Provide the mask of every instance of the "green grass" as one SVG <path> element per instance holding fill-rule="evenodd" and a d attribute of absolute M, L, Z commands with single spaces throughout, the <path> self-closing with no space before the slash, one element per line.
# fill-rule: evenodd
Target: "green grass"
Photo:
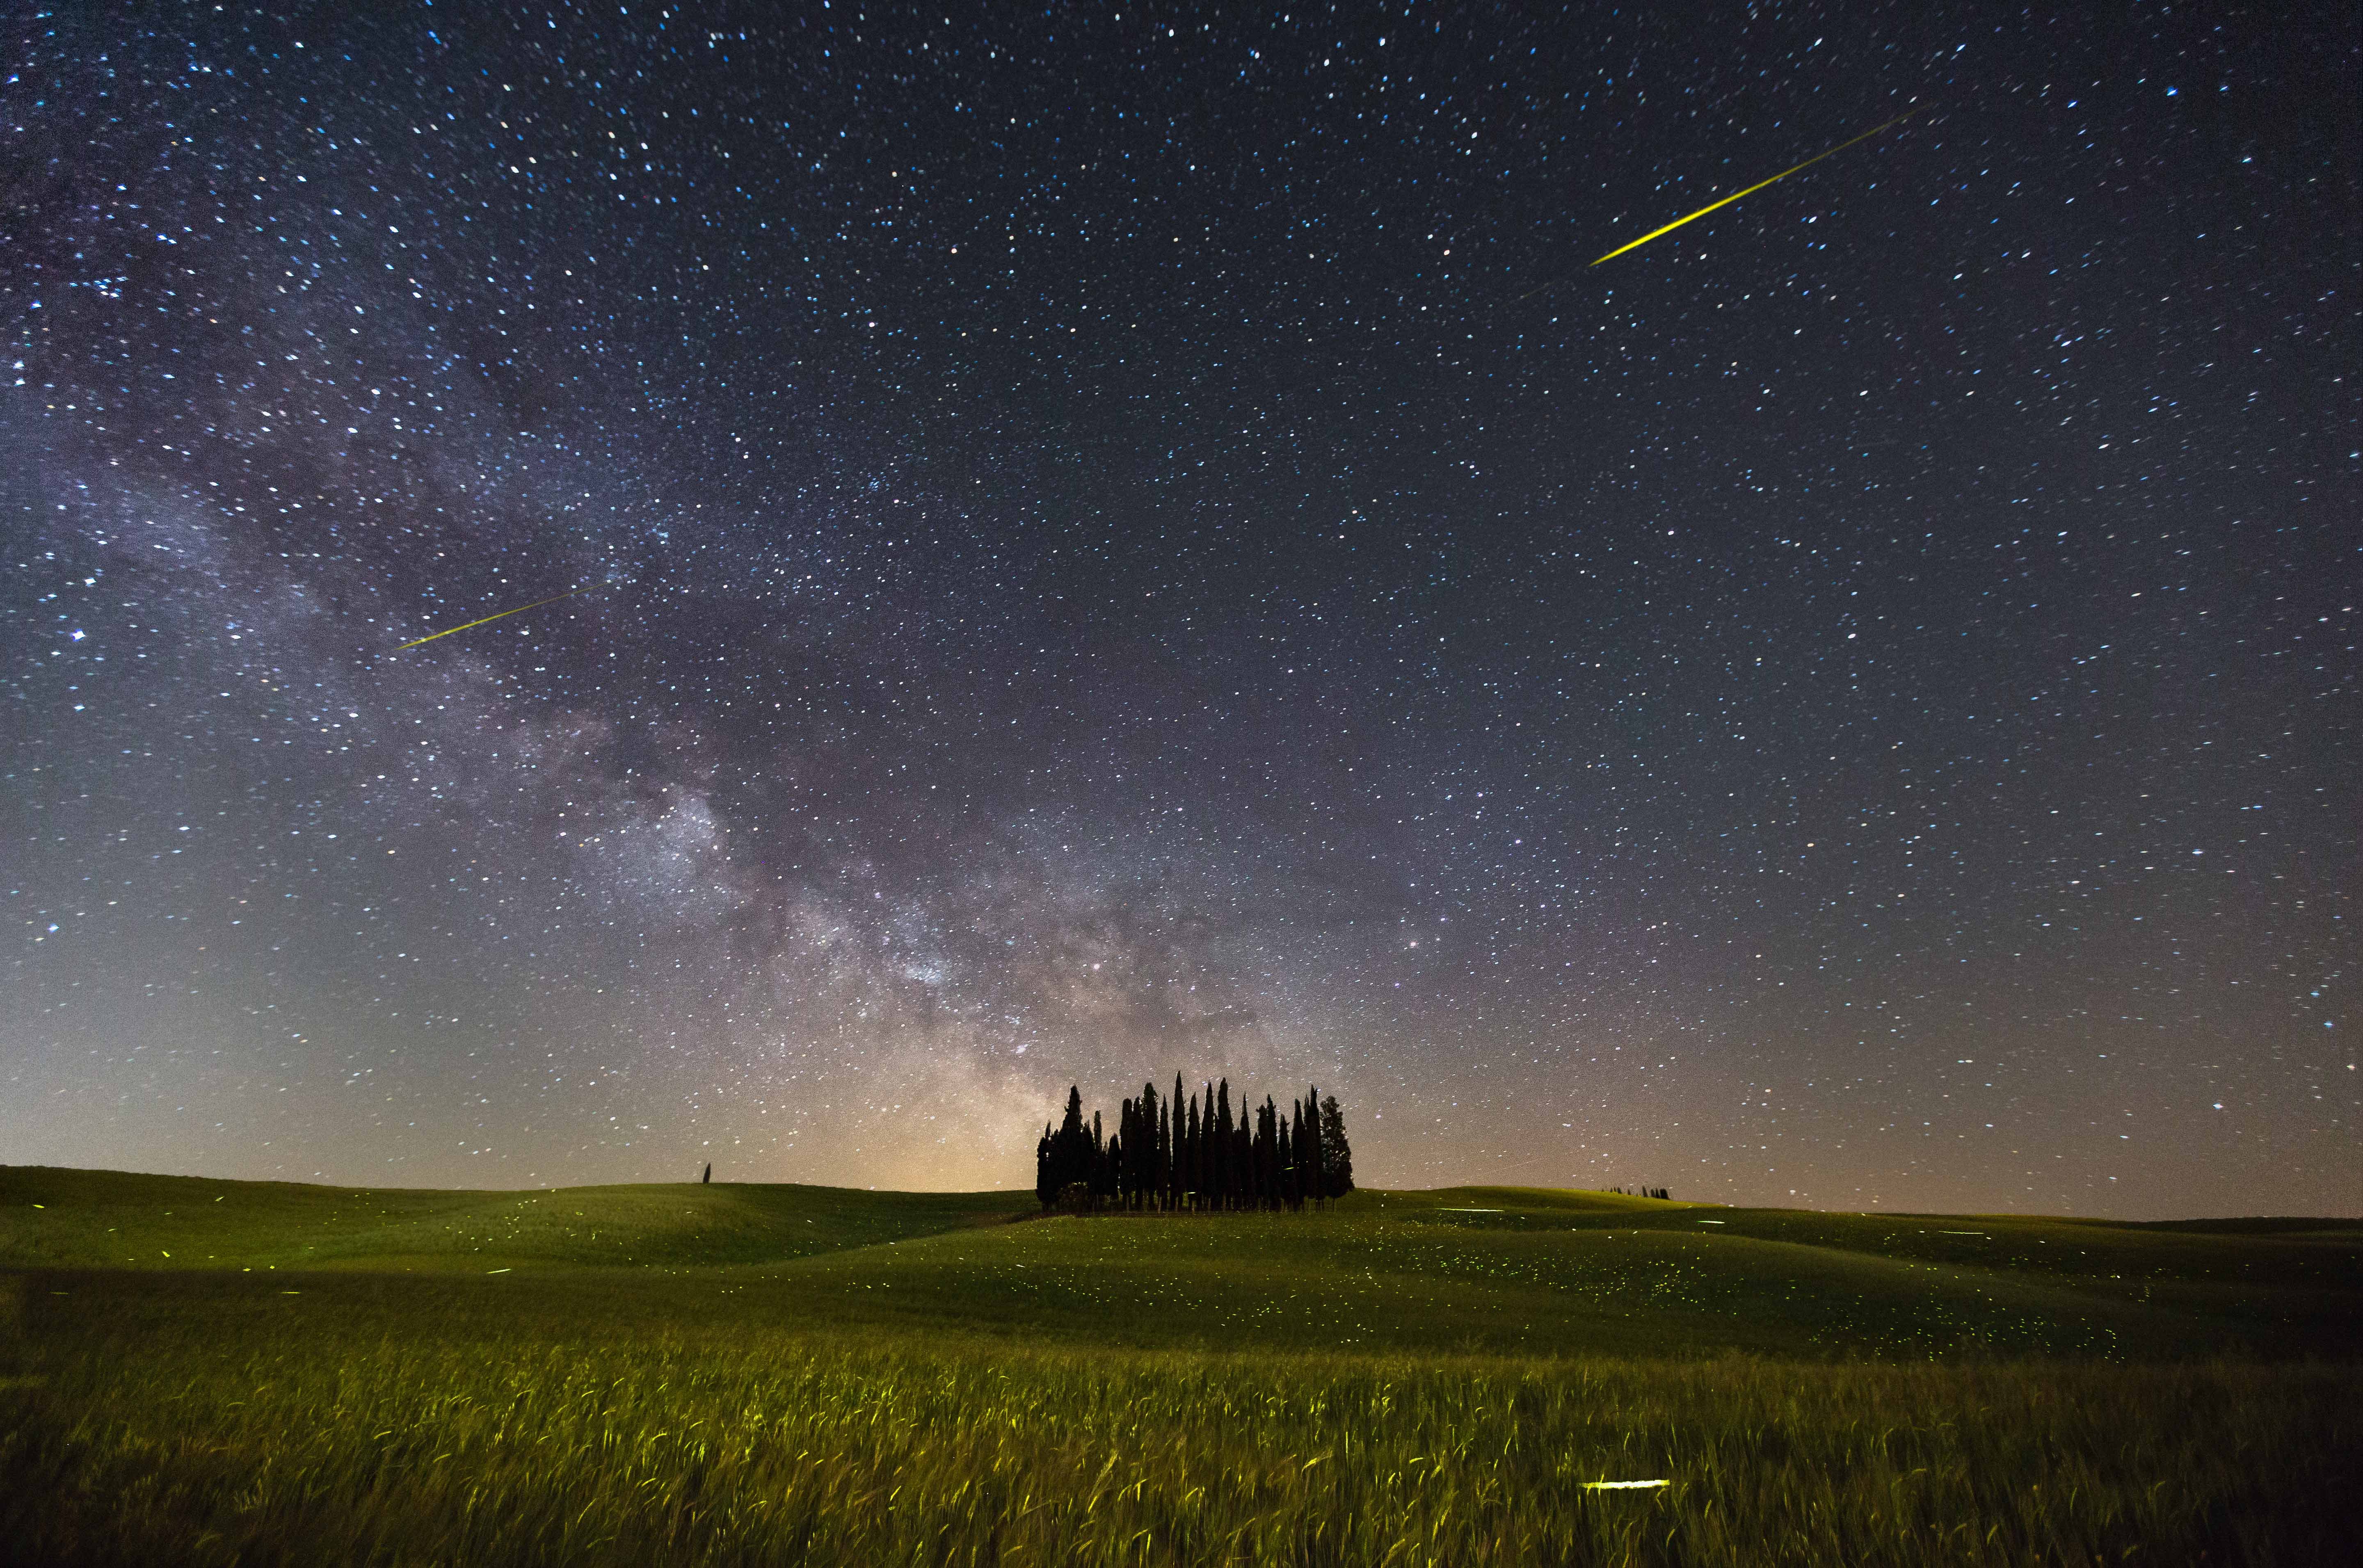
<path fill-rule="evenodd" d="M 2363 1467 L 2363 1373 L 2352 1360 L 2363 1279 L 2363 1226 L 2325 1221 L 2127 1226 L 2070 1220 L 1747 1211 L 1526 1188 L 1357 1195 L 1328 1215 L 1027 1219 L 1031 1196 L 692 1185 L 508 1194 L 382 1192 L 0 1167 L 0 1557 L 37 1562 L 1362 1563 L 2291 1562 L 2330 1560 L 2351 1532 L 2338 1486 Z M 1663 1490 L 1589 1492 L 1583 1481 L 1658 1478 Z"/>
<path fill-rule="evenodd" d="M 286 1270 L 328 1267 L 406 1271 L 540 1267 L 718 1266 L 771 1263 L 847 1248 L 877 1245 L 1031 1212 L 1032 1195 L 882 1193 L 786 1185 L 696 1184 L 591 1187 L 521 1193 L 365 1189 L 0 1166 L 0 1266 Z"/>

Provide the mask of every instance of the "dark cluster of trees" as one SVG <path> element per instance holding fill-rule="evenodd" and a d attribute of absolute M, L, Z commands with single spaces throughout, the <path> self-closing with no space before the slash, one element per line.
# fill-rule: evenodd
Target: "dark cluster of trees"
<path fill-rule="evenodd" d="M 1649 1198 L 1670 1200 L 1670 1191 L 1661 1185 L 1657 1187 L 1644 1186 L 1631 1189 L 1619 1184 L 1607 1190 L 1624 1195 L 1638 1195 Z"/>
<path fill-rule="evenodd" d="M 1227 1079 L 1186 1097 L 1178 1073 L 1170 1096 L 1145 1084 L 1139 1096 L 1124 1099 L 1114 1131 L 1106 1130 L 1096 1110 L 1086 1124 L 1079 1088 L 1071 1086 L 1062 1119 L 1055 1129 L 1046 1124 L 1037 1150 L 1037 1195 L 1044 1207 L 1178 1212 L 1297 1208 L 1343 1195 L 1353 1189 L 1351 1154 L 1337 1101 L 1311 1089 L 1283 1111 L 1270 1096 L 1252 1108 L 1242 1097 L 1235 1118 Z"/>

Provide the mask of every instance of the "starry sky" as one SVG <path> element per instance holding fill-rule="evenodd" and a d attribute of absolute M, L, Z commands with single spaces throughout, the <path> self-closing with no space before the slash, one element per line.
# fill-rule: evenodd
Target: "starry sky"
<path fill-rule="evenodd" d="M 1677 5 L 1670 6 L 442 5 L 50 6 L 8 21 L 0 100 L 0 1159 L 373 1184 L 509 1186 L 693 1177 L 971 1189 L 1030 1182 L 1033 1139 L 1071 1081 L 1095 1104 L 1174 1074 L 1340 1096 L 1364 1185 L 1662 1184 L 1679 1197 L 1821 1207 L 2182 1215 L 2363 1210 L 2351 988 L 2357 855 L 2358 48 L 2350 6 Z M 1592 257 L 1910 110 L 1903 124 L 1610 262 Z M 405 650 L 428 633 L 578 588 L 573 597 Z"/>

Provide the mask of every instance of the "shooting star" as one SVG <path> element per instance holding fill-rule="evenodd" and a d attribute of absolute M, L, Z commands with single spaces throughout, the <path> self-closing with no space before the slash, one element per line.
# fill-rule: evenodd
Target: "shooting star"
<path fill-rule="evenodd" d="M 1589 265 L 1595 266 L 1629 251 L 1679 228 L 1863 141 L 1878 136 L 1917 112 L 1916 106 L 1903 114 L 1836 147 L 1656 229 L 1602 256 Z"/>
<path fill-rule="evenodd" d="M 593 584 L 504 611 L 473 621 L 436 632 L 400 646 L 394 651 L 403 651 L 438 639 L 489 623 L 505 617 L 590 592 L 602 584 Z"/>

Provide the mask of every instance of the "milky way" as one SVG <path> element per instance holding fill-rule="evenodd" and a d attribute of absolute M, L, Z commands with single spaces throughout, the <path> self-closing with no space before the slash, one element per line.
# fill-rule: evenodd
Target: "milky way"
<path fill-rule="evenodd" d="M 56 10 L 16 22 L 0 96 L 2 908 L 0 1156 L 9 1161 L 398 1184 L 511 1185 L 693 1177 L 971 1188 L 1028 1182 L 1033 1139 L 1071 1081 L 1096 1102 L 1174 1074 L 1337 1093 L 1365 1184 L 1636 1183 L 1730 1201 L 2130 1214 L 2357 1210 L 2357 1078 L 2346 1002 L 2356 855 L 2357 69 L 2352 9 L 2142 9 L 2042 22 L 1976 6 L 1642 8 L 860 9 L 383 6 Z M 1603 251 L 1909 109 L 1905 124 L 1596 269 Z M 405 651 L 415 638 L 580 587 L 592 591 Z"/>

